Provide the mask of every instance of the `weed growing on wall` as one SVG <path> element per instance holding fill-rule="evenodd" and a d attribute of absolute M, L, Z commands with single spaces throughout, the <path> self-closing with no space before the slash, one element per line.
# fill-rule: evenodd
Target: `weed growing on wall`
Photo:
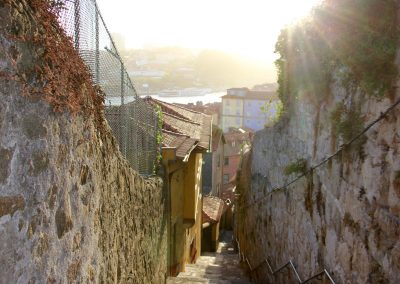
<path fill-rule="evenodd" d="M 363 130 L 364 125 L 363 120 L 359 111 L 352 109 L 347 109 L 343 103 L 338 103 L 335 107 L 331 114 L 331 121 L 336 137 L 340 136 L 344 142 L 349 142 L 352 138 Z"/>
<path fill-rule="evenodd" d="M 155 112 L 157 116 L 157 132 L 156 141 L 158 146 L 157 151 L 156 160 L 154 164 L 153 173 L 153 174 L 157 174 L 158 170 L 160 164 L 162 159 L 161 150 L 163 137 L 162 135 L 163 119 L 163 115 L 161 107 L 159 105 L 155 105 Z"/>
<path fill-rule="evenodd" d="M 261 111 L 266 113 L 270 112 L 272 107 L 274 106 L 275 108 L 275 116 L 272 117 L 264 126 L 265 128 L 269 127 L 273 125 L 281 119 L 281 117 L 285 115 L 285 111 L 282 103 L 279 99 L 278 101 L 274 103 L 274 105 L 271 104 L 273 103 L 266 103 L 265 105 L 261 107 Z"/>
<path fill-rule="evenodd" d="M 307 161 L 304 159 L 299 159 L 292 163 L 291 163 L 285 167 L 284 172 L 285 175 L 298 174 L 302 174 L 307 172 Z"/>

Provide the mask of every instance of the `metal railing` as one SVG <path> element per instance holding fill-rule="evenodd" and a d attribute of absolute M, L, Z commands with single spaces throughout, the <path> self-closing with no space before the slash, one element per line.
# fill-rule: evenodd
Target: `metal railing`
<path fill-rule="evenodd" d="M 95 84 L 99 85 L 105 94 L 105 116 L 118 142 L 120 151 L 127 160 L 132 168 L 145 175 L 151 175 L 154 171 L 154 167 L 159 151 L 159 146 L 157 142 L 158 126 L 158 116 L 155 110 L 138 95 L 126 69 L 124 62 L 98 8 L 96 0 L 58 0 L 63 6 L 60 12 L 60 23 L 78 51 L 80 56 L 88 66 Z"/>
<path fill-rule="evenodd" d="M 237 239 L 235 239 L 239 252 L 240 259 L 245 261 L 251 273 L 261 268 L 264 264 L 267 264 L 269 273 L 274 277 L 279 273 L 283 272 L 285 268 L 291 269 L 294 273 L 296 277 L 299 284 L 303 284 L 311 282 L 310 281 L 315 279 L 322 280 L 322 277 L 326 277 L 330 282 L 330 283 L 335 284 L 334 280 L 325 268 L 323 270 L 316 274 L 310 277 L 305 280 L 301 280 L 301 278 L 292 260 L 290 260 L 286 263 L 277 269 L 273 271 L 272 267 L 269 262 L 268 259 L 265 259 L 259 263 L 259 264 L 254 267 L 253 268 L 249 260 L 245 255 L 240 252 L 240 245 Z"/>

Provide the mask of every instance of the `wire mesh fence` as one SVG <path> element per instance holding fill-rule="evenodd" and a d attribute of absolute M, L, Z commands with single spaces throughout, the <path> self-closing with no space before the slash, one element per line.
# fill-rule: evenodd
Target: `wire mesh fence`
<path fill-rule="evenodd" d="M 102 89 L 106 95 L 106 103 L 105 112 L 107 120 L 114 134 L 118 141 L 120 150 L 130 164 L 132 168 L 145 175 L 149 175 L 153 173 L 159 147 L 157 142 L 158 124 L 158 116 L 154 109 L 140 97 L 130 79 L 120 55 L 103 19 L 100 13 L 95 0 L 61 0 L 63 8 L 60 14 L 60 21 L 67 34 L 71 37 L 76 49 L 91 71 L 93 79 Z"/>

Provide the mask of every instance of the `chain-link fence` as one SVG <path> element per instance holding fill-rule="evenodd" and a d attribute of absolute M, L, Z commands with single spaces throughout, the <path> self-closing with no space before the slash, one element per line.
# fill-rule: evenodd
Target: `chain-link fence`
<path fill-rule="evenodd" d="M 143 174 L 148 175 L 153 173 L 159 147 L 157 143 L 158 118 L 154 109 L 142 99 L 138 95 L 130 79 L 120 55 L 100 13 L 95 0 L 61 0 L 64 7 L 60 14 L 60 21 L 66 32 L 72 39 L 76 49 L 91 71 L 95 83 L 99 85 L 106 94 L 106 103 L 105 114 L 114 135 L 119 143 L 120 150 L 133 168 Z"/>

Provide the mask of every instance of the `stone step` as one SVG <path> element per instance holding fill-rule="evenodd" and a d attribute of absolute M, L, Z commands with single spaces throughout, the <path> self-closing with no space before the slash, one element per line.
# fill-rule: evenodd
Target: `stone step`
<path fill-rule="evenodd" d="M 197 284 L 198 283 L 221 284 L 250 284 L 251 282 L 241 279 L 209 279 L 198 277 L 169 277 L 166 283 L 169 284 L 191 283 Z"/>
<path fill-rule="evenodd" d="M 177 283 L 204 283 L 227 284 L 246 284 L 251 283 L 244 272 L 241 267 L 239 258 L 231 243 L 220 243 L 217 252 L 213 253 L 205 253 L 198 258 L 195 264 L 186 264 L 185 271 L 180 273 L 177 277 L 169 277 L 166 282 L 170 284 Z M 232 235 L 231 231 L 227 236 Z"/>
<path fill-rule="evenodd" d="M 167 284 L 180 283 L 210 283 L 208 279 L 196 277 L 168 277 L 168 278 L 166 282 Z"/>
<path fill-rule="evenodd" d="M 207 269 L 187 269 L 183 272 L 180 273 L 183 274 L 194 274 L 196 273 L 200 275 L 201 274 L 205 274 L 210 273 L 208 274 L 224 273 L 228 273 L 231 275 L 245 275 L 245 272 L 239 269 L 236 270 L 219 268 L 217 269 L 209 268 Z"/>
<path fill-rule="evenodd" d="M 228 273 L 235 275 L 245 275 L 245 274 L 242 270 L 238 269 L 229 268 L 225 267 L 205 267 L 201 268 L 186 268 L 184 272 L 180 272 L 183 273 L 203 273 L 201 274 L 210 273 Z"/>

